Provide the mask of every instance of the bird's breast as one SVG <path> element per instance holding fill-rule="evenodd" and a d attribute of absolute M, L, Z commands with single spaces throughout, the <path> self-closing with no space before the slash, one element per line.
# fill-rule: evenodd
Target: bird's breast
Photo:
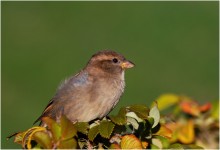
<path fill-rule="evenodd" d="M 124 91 L 125 83 L 123 79 L 119 78 L 110 78 L 102 77 L 96 78 L 89 76 L 88 77 L 86 83 L 80 84 L 77 83 L 79 82 L 74 82 L 71 87 L 72 87 L 72 90 L 69 90 L 68 94 L 68 98 L 67 99 L 63 101 L 65 114 L 70 120 L 75 121 L 73 120 L 82 121 L 90 121 L 97 118 L 102 118 L 108 114 L 114 107 L 118 102 L 120 98 L 120 97 Z"/>
<path fill-rule="evenodd" d="M 101 110 L 99 111 L 98 112 L 98 117 L 101 118 L 108 114 L 114 107 L 118 102 L 120 98 L 124 91 L 125 84 L 124 80 L 118 79 L 113 79 L 109 78 L 111 79 L 99 79 L 98 83 L 99 82 L 97 87 L 95 87 L 96 92 L 93 92 L 97 94 L 92 96 L 91 95 L 91 100 L 93 104 L 94 102 L 99 106 L 98 110 Z M 95 110 L 97 111 L 97 109 Z"/>

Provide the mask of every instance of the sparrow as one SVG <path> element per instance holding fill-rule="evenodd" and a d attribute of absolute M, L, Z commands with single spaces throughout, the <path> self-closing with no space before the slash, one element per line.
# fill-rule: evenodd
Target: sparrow
<path fill-rule="evenodd" d="M 41 121 L 43 117 L 49 117 L 57 121 L 61 115 L 65 115 L 70 121 L 75 122 L 88 122 L 98 118 L 101 119 L 107 115 L 115 107 L 124 91 L 125 85 L 125 80 L 124 73 L 126 69 L 134 67 L 134 63 L 128 60 L 122 55 L 116 52 L 109 50 L 103 50 L 105 51 L 100 51 L 94 54 L 88 62 L 84 69 L 75 75 L 65 80 L 58 88 L 55 95 L 49 102 L 42 114 L 34 123 Z"/>

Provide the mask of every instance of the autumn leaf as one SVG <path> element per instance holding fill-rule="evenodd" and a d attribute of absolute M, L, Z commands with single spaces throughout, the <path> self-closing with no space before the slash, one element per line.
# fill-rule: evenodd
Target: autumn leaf
<path fill-rule="evenodd" d="M 57 141 L 61 138 L 61 128 L 59 124 L 55 121 L 52 119 L 48 117 L 43 117 L 42 119 L 44 123 L 46 123 L 51 131 L 52 135 L 54 140 Z"/>
<path fill-rule="evenodd" d="M 215 102 L 213 102 L 212 105 L 213 106 L 211 111 L 211 115 L 214 119 L 218 120 L 219 118 L 219 101 Z"/>
<path fill-rule="evenodd" d="M 178 139 L 178 135 L 177 130 L 179 126 L 179 124 L 178 123 L 170 122 L 171 123 L 166 123 L 165 126 L 172 131 L 172 135 L 170 139 L 169 139 L 171 143 L 173 143 L 177 141 Z"/>
<path fill-rule="evenodd" d="M 174 94 L 164 94 L 162 95 L 156 99 L 156 100 L 158 104 L 158 108 L 159 110 L 163 110 L 173 105 L 178 103 L 179 101 L 179 96 Z"/>
<path fill-rule="evenodd" d="M 47 149 L 51 149 L 52 147 L 52 142 L 50 137 L 48 133 L 44 131 L 39 131 L 41 132 L 36 132 L 33 136 L 33 138 L 36 142 L 42 146 L 42 148 Z"/>
<path fill-rule="evenodd" d="M 42 127 L 38 126 L 40 127 L 33 127 L 27 130 L 24 134 L 22 141 L 22 146 L 24 149 L 27 145 L 28 150 L 29 149 L 33 148 L 32 147 L 31 141 L 33 140 L 33 135 L 38 132 L 45 131 L 46 131 L 46 128 Z"/>
<path fill-rule="evenodd" d="M 194 128 L 194 124 L 192 120 L 190 120 L 185 124 L 181 125 L 178 129 L 178 139 L 184 144 L 189 144 L 193 142 L 195 137 Z"/>
<path fill-rule="evenodd" d="M 110 145 L 109 149 L 121 149 L 119 144 L 115 143 L 114 143 Z"/>
<path fill-rule="evenodd" d="M 180 109 L 181 107 L 182 111 L 188 114 L 195 116 L 199 116 L 200 112 L 200 109 L 198 103 L 197 103 L 194 101 L 182 101 L 180 104 Z"/>
<path fill-rule="evenodd" d="M 141 141 L 134 135 L 133 134 L 129 135 L 126 135 L 122 137 L 121 144 L 121 148 L 124 149 L 142 149 L 142 145 Z"/>
<path fill-rule="evenodd" d="M 22 141 L 24 137 L 25 132 L 19 132 L 21 133 L 16 133 L 15 136 L 14 142 L 20 144 L 22 144 Z"/>
<path fill-rule="evenodd" d="M 159 131 L 154 134 L 155 135 L 163 136 L 167 138 L 171 138 L 172 136 L 172 130 L 171 130 L 164 125 L 161 125 Z"/>
<path fill-rule="evenodd" d="M 141 143 L 143 148 L 146 149 L 149 144 L 148 142 L 144 141 L 142 142 Z"/>
<path fill-rule="evenodd" d="M 205 112 L 211 109 L 212 106 L 211 103 L 207 102 L 209 103 L 207 103 L 203 105 L 199 106 L 199 110 L 202 112 Z"/>

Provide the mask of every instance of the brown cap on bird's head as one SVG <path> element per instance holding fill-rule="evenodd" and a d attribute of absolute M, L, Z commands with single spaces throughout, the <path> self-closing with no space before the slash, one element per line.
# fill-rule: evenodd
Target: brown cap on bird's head
<path fill-rule="evenodd" d="M 103 64 L 104 67 L 107 68 L 113 67 L 115 67 L 113 68 L 120 67 L 122 71 L 123 70 L 134 67 L 134 63 L 133 63 L 125 58 L 124 56 L 119 53 L 118 53 L 114 51 L 108 50 L 103 50 L 105 51 L 100 51 L 93 55 L 92 57 L 88 63 L 89 64 L 93 64 L 93 65 L 97 63 L 98 64 Z"/>

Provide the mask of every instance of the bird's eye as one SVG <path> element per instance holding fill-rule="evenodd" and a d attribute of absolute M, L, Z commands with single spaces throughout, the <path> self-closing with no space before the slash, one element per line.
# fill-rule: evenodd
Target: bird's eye
<path fill-rule="evenodd" d="M 116 58 L 115 58 L 111 60 L 115 63 L 118 63 L 118 59 Z"/>

